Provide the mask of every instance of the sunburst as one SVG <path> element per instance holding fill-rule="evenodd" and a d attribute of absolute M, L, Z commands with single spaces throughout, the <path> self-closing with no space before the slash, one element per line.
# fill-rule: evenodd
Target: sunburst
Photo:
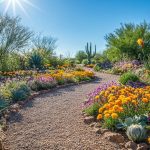
<path fill-rule="evenodd" d="M 25 4 L 37 9 L 40 9 L 38 7 L 28 0 L 0 0 L 0 3 L 6 3 L 6 6 L 4 10 L 3 14 L 6 14 L 10 8 L 12 9 L 14 17 L 15 15 L 16 17 L 16 8 L 19 7 L 23 13 L 27 16 L 28 16 L 28 15 L 24 7 L 22 6 Z"/>

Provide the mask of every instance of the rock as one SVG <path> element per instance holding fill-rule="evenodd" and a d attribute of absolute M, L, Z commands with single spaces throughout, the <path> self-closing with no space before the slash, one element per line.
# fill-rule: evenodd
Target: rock
<path fill-rule="evenodd" d="M 95 121 L 93 120 L 95 120 L 93 116 L 88 116 L 84 118 L 84 123 L 89 124 L 93 122 Z"/>
<path fill-rule="evenodd" d="M 137 150 L 148 150 L 149 146 L 145 143 L 140 143 L 139 145 L 138 143 Z"/>
<path fill-rule="evenodd" d="M 125 148 L 129 149 L 136 150 L 137 146 L 137 144 L 135 142 L 131 141 L 130 141 L 125 144 Z"/>
<path fill-rule="evenodd" d="M 121 134 L 117 133 L 109 132 L 105 132 L 104 134 L 104 138 L 112 142 L 119 143 L 123 143 L 124 142 L 124 138 Z"/>
<path fill-rule="evenodd" d="M 100 128 L 101 126 L 102 125 L 98 122 L 96 123 L 95 123 L 94 127 L 96 128 Z"/>
<path fill-rule="evenodd" d="M 93 130 L 96 134 L 100 134 L 101 133 L 101 129 L 99 128 L 95 128 L 94 126 Z"/>
<path fill-rule="evenodd" d="M 100 128 L 101 132 L 101 134 L 105 134 L 103 133 L 108 132 L 110 131 L 107 129 Z"/>
<path fill-rule="evenodd" d="M 95 124 L 97 123 L 94 122 L 90 124 L 90 127 L 95 127 Z"/>
<path fill-rule="evenodd" d="M 18 112 L 20 108 L 20 105 L 19 104 L 15 104 L 10 107 L 10 108 L 12 112 Z"/>

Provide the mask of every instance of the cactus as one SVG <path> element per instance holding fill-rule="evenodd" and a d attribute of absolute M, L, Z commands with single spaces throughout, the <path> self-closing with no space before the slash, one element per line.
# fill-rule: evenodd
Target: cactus
<path fill-rule="evenodd" d="M 141 142 L 145 140 L 146 138 L 146 129 L 141 125 L 137 124 L 133 124 L 131 125 L 127 128 L 127 132 L 126 133 L 129 139 L 135 142 Z"/>
<path fill-rule="evenodd" d="M 94 56 L 96 55 L 96 45 L 95 46 L 95 51 L 93 53 L 92 50 L 92 44 L 91 42 L 89 46 L 89 44 L 88 42 L 85 48 L 87 56 L 88 62 L 88 64 L 91 64 L 91 59 L 95 57 Z"/>

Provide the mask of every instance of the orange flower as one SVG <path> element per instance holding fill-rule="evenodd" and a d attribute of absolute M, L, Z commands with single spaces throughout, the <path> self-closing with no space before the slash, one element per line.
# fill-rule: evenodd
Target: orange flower
<path fill-rule="evenodd" d="M 102 114 L 98 114 L 97 119 L 97 120 L 101 120 L 102 118 Z"/>
<path fill-rule="evenodd" d="M 109 118 L 110 116 L 109 112 L 108 114 L 107 112 L 104 116 L 105 118 Z"/>
<path fill-rule="evenodd" d="M 149 100 L 146 98 L 142 98 L 142 100 L 144 103 L 148 103 Z"/>
<path fill-rule="evenodd" d="M 118 118 L 118 114 L 116 113 L 112 113 L 111 116 L 113 119 L 117 119 Z"/>

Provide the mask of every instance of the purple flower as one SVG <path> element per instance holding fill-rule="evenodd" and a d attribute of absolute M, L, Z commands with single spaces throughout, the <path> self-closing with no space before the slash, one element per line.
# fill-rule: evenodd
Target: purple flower
<path fill-rule="evenodd" d="M 113 81 L 112 82 L 106 83 L 103 84 L 99 86 L 92 92 L 88 94 L 87 95 L 87 101 L 85 101 L 82 107 L 85 108 L 89 106 L 94 103 L 94 99 L 96 95 L 97 95 L 102 91 L 107 89 L 107 88 L 112 86 L 113 85 L 117 85 L 119 84 Z"/>

